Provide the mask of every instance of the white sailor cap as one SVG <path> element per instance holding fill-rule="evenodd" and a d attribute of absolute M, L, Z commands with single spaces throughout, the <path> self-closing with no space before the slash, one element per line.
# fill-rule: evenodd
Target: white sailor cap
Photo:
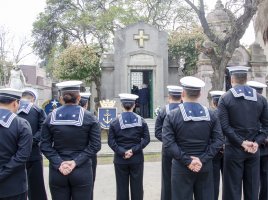
<path fill-rule="evenodd" d="M 173 85 L 168 85 L 167 88 L 170 95 L 175 96 L 181 96 L 181 94 L 183 90 L 183 88 L 179 86 Z"/>
<path fill-rule="evenodd" d="M 140 97 L 134 94 L 124 93 L 120 93 L 122 94 L 119 94 L 120 99 L 122 103 L 131 103 L 136 102 L 134 101 Z"/>
<path fill-rule="evenodd" d="M 213 97 L 219 97 L 221 96 L 226 92 L 222 91 L 211 91 L 209 92 L 212 98 Z"/>
<path fill-rule="evenodd" d="M 25 93 L 28 93 L 33 96 L 35 100 L 38 98 L 38 93 L 35 89 L 31 88 L 25 88 L 22 93 L 22 97 Z"/>
<path fill-rule="evenodd" d="M 256 81 L 249 81 L 248 80 L 247 85 L 254 88 L 258 88 L 262 89 L 267 87 L 267 85 Z"/>
<path fill-rule="evenodd" d="M 80 91 L 80 86 L 82 83 L 82 81 L 66 81 L 58 83 L 55 85 L 60 89 L 58 90 L 65 91 Z"/>
<path fill-rule="evenodd" d="M 91 93 L 89 92 L 85 93 L 80 93 L 81 99 L 83 99 L 88 100 L 91 95 Z"/>
<path fill-rule="evenodd" d="M 0 90 L 0 99 L 8 99 L 13 100 L 13 99 L 15 100 L 19 100 L 21 98 L 22 92 L 21 90 L 17 90 L 12 88 L 3 88 L 1 89 Z"/>
<path fill-rule="evenodd" d="M 199 90 L 203 87 L 205 86 L 205 82 L 198 78 L 190 76 L 188 76 L 181 78 L 180 81 L 181 84 L 184 89 L 195 90 Z"/>
<path fill-rule="evenodd" d="M 230 74 L 245 73 L 247 73 L 250 67 L 242 66 L 230 66 L 232 67 L 227 67 L 228 71 L 229 69 Z"/>

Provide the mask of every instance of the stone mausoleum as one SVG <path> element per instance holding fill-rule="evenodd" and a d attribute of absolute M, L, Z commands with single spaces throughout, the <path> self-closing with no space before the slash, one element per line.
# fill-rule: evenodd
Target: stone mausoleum
<path fill-rule="evenodd" d="M 182 74 L 179 61 L 169 60 L 168 51 L 168 33 L 159 30 L 152 26 L 142 22 L 139 22 L 116 32 L 114 40 L 114 52 L 110 53 L 105 53 L 102 57 L 102 63 L 101 67 L 102 71 L 102 99 L 116 100 L 117 106 L 120 109 L 119 93 L 137 93 L 143 89 L 147 92 L 146 98 L 149 102 L 145 105 L 148 112 L 144 118 L 154 118 L 154 109 L 165 104 L 166 104 L 167 91 L 166 86 L 170 84 L 178 84 Z M 256 42 L 247 49 L 241 46 L 235 51 L 232 58 L 227 66 L 239 65 L 250 66 L 249 80 L 255 80 L 265 83 L 267 79 L 267 66 L 268 64 L 262 47 Z M 220 0 L 218 0 L 214 10 L 207 15 L 209 25 L 215 30 L 217 34 L 224 35 L 229 26 L 229 17 Z M 211 75 L 213 72 L 209 58 L 200 53 L 198 64 L 198 71 L 192 75 L 200 78 L 206 82 L 206 87 L 202 89 L 203 94 L 201 100 L 202 104 L 209 106 L 207 94 L 211 89 Z M 230 85 L 227 71 L 226 75 L 225 86 L 227 90 Z M 208 40 L 206 45 L 211 45 Z M 118 109 L 119 112 L 122 110 Z"/>

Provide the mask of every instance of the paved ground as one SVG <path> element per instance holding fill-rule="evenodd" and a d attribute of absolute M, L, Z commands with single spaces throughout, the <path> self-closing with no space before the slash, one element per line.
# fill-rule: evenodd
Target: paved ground
<path fill-rule="evenodd" d="M 97 175 L 95 184 L 94 195 L 94 199 L 97 200 L 115 200 L 115 180 L 114 169 L 112 164 L 107 164 L 109 165 L 98 165 L 97 170 Z M 160 167 L 161 163 L 159 162 L 147 162 L 145 163 L 144 172 L 144 200 L 159 200 L 160 198 L 160 190 L 161 184 L 160 180 L 161 176 Z M 48 196 L 49 195 L 48 182 L 48 169 L 46 166 L 44 170 L 45 174 L 45 178 Z M 50 196 L 49 199 L 51 199 Z"/>
<path fill-rule="evenodd" d="M 109 165 L 98 165 L 97 170 L 97 175 L 95 184 L 94 195 L 94 200 L 115 200 L 115 181 L 114 168 L 112 164 L 107 164 Z M 144 169 L 144 200 L 160 200 L 161 186 L 161 163 L 159 162 L 145 162 Z M 45 178 L 47 190 L 48 196 L 49 194 L 49 199 L 51 199 L 48 187 L 48 167 L 45 167 L 44 171 L 45 173 Z M 221 199 L 220 197 L 219 200 Z"/>

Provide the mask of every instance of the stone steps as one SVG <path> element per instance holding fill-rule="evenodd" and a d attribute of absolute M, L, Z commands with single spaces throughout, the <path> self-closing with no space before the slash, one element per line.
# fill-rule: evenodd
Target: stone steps
<path fill-rule="evenodd" d="M 150 134 L 150 142 L 146 148 L 144 150 L 144 154 L 151 154 L 160 153 L 162 148 L 162 143 L 157 140 L 154 135 L 155 119 L 145 119 L 148 125 L 148 127 Z M 108 145 L 107 142 L 107 138 L 106 140 L 102 140 L 102 147 L 99 153 L 98 152 L 98 156 L 102 157 L 109 156 L 113 156 L 114 152 L 112 150 Z"/>

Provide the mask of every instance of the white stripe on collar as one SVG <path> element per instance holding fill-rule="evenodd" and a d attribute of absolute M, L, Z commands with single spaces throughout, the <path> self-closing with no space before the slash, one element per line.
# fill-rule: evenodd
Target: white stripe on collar
<path fill-rule="evenodd" d="M 0 120 L 0 123 L 3 127 L 8 128 L 10 127 L 8 126 L 10 126 L 12 122 L 15 118 L 17 115 L 14 113 L 12 113 L 9 117 L 7 121 L 5 122 L 2 120 Z"/>
<path fill-rule="evenodd" d="M 31 109 L 34 104 L 33 103 L 29 103 L 26 108 L 21 108 L 21 106 L 17 113 L 20 114 L 18 113 L 25 112 L 23 113 L 28 114 L 29 113 Z"/>
<path fill-rule="evenodd" d="M 56 113 L 58 109 L 53 110 L 51 116 L 50 124 L 55 125 L 67 125 L 82 126 L 83 122 L 84 114 L 84 108 L 80 107 L 80 111 L 78 120 L 57 120 L 56 118 L 56 114 L 58 113 Z"/>
<path fill-rule="evenodd" d="M 210 116 L 208 108 L 206 108 L 205 106 L 201 106 L 203 107 L 205 112 L 205 116 L 198 117 L 188 116 L 185 109 L 183 104 L 179 104 L 179 107 L 184 120 L 185 121 L 210 121 Z"/>
<path fill-rule="evenodd" d="M 138 121 L 136 123 L 126 124 L 124 124 L 123 119 L 121 114 L 118 116 L 120 117 L 118 117 L 121 129 L 124 129 L 136 127 L 142 127 L 142 118 L 138 115 L 134 113 L 133 114 L 137 117 Z"/>
<path fill-rule="evenodd" d="M 239 93 L 239 95 L 234 88 L 231 88 L 230 91 L 232 92 L 233 96 L 237 98 L 238 97 L 244 97 L 245 100 L 256 101 L 257 101 L 257 93 L 255 89 L 251 89 L 253 90 L 253 96 L 251 97 L 252 96 L 247 96 L 243 93 Z"/>

